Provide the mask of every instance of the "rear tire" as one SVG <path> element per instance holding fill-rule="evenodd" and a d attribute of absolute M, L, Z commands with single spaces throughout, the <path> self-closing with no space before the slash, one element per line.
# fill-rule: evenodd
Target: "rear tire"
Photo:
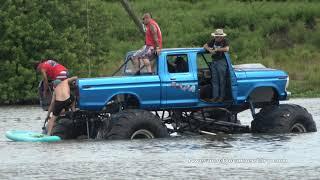
<path fill-rule="evenodd" d="M 141 139 L 145 138 L 148 139 L 169 137 L 168 132 L 166 126 L 161 122 L 160 118 L 148 111 L 135 109 L 128 109 L 115 114 L 111 116 L 111 120 L 107 121 L 103 121 L 109 124 L 99 130 L 104 132 L 99 132 L 99 138 L 110 139 L 114 140 L 117 139 Z"/>
<path fill-rule="evenodd" d="M 260 110 L 251 124 L 252 132 L 257 133 L 296 133 L 313 132 L 317 131 L 316 125 L 313 119 L 311 114 L 304 108 L 298 105 L 290 104 L 283 104 L 277 105 L 268 106 Z"/>
<path fill-rule="evenodd" d="M 59 136 L 62 139 L 72 139 L 76 138 L 75 132 L 74 134 L 73 131 L 73 123 L 71 119 L 65 117 L 61 117 L 56 120 L 56 121 L 51 134 L 55 136 Z"/>

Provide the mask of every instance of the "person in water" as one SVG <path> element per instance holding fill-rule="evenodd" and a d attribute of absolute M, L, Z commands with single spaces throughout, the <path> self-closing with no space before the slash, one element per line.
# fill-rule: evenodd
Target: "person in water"
<path fill-rule="evenodd" d="M 72 95 L 70 87 L 73 86 L 78 77 L 74 76 L 75 77 L 68 78 L 62 81 L 63 82 L 57 82 L 57 80 L 54 84 L 54 90 L 52 100 L 48 110 L 47 119 L 49 120 L 48 123 L 48 130 L 46 134 L 51 135 L 55 122 L 57 118 L 64 109 L 67 109 L 71 107 L 72 111 L 75 111 L 75 99 L 74 95 Z M 51 113 L 52 111 L 52 117 L 50 117 Z"/>

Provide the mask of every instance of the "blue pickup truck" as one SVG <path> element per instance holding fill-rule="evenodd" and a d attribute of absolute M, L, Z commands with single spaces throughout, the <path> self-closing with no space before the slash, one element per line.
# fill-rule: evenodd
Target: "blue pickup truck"
<path fill-rule="evenodd" d="M 260 64 L 252 64 L 232 65 L 229 53 L 225 53 L 225 58 L 228 66 L 226 96 L 224 102 L 211 102 L 211 71 L 209 67 L 212 62 L 211 55 L 202 48 L 171 48 L 162 50 L 159 56 L 151 61 L 153 73 L 148 73 L 144 64 L 134 64 L 131 58 L 134 52 L 127 53 L 124 63 L 112 77 L 82 78 L 77 81 L 77 101 L 78 111 L 67 113 L 59 118 L 52 133 L 66 139 L 84 135 L 90 138 L 119 139 L 152 138 L 166 137 L 172 132 L 185 133 L 183 132 L 206 134 L 211 134 L 219 132 L 236 133 L 242 132 L 267 133 L 315 132 L 316 126 L 311 115 L 302 106 L 291 104 L 280 104 L 279 101 L 287 100 L 291 94 L 287 90 L 289 82 L 289 75 L 283 71 L 264 67 Z M 253 120 L 250 127 L 242 125 L 238 119 L 237 114 L 247 109 L 251 110 Z M 257 114 L 256 109 L 261 109 Z"/>

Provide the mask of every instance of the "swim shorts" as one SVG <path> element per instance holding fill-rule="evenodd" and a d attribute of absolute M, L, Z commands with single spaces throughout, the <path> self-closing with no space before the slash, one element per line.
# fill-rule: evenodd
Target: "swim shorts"
<path fill-rule="evenodd" d="M 57 101 L 56 99 L 53 110 L 53 115 L 55 116 L 59 116 L 61 112 L 64 108 L 66 109 L 70 107 L 75 98 L 73 97 L 75 96 L 71 95 L 70 96 L 67 100 L 63 101 Z"/>

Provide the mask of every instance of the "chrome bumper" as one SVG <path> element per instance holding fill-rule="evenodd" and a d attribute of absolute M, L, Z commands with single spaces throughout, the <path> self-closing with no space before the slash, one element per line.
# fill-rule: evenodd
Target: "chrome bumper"
<path fill-rule="evenodd" d="M 291 92 L 287 91 L 286 94 L 287 94 L 286 99 L 287 100 L 289 100 L 290 95 L 291 97 Z"/>

